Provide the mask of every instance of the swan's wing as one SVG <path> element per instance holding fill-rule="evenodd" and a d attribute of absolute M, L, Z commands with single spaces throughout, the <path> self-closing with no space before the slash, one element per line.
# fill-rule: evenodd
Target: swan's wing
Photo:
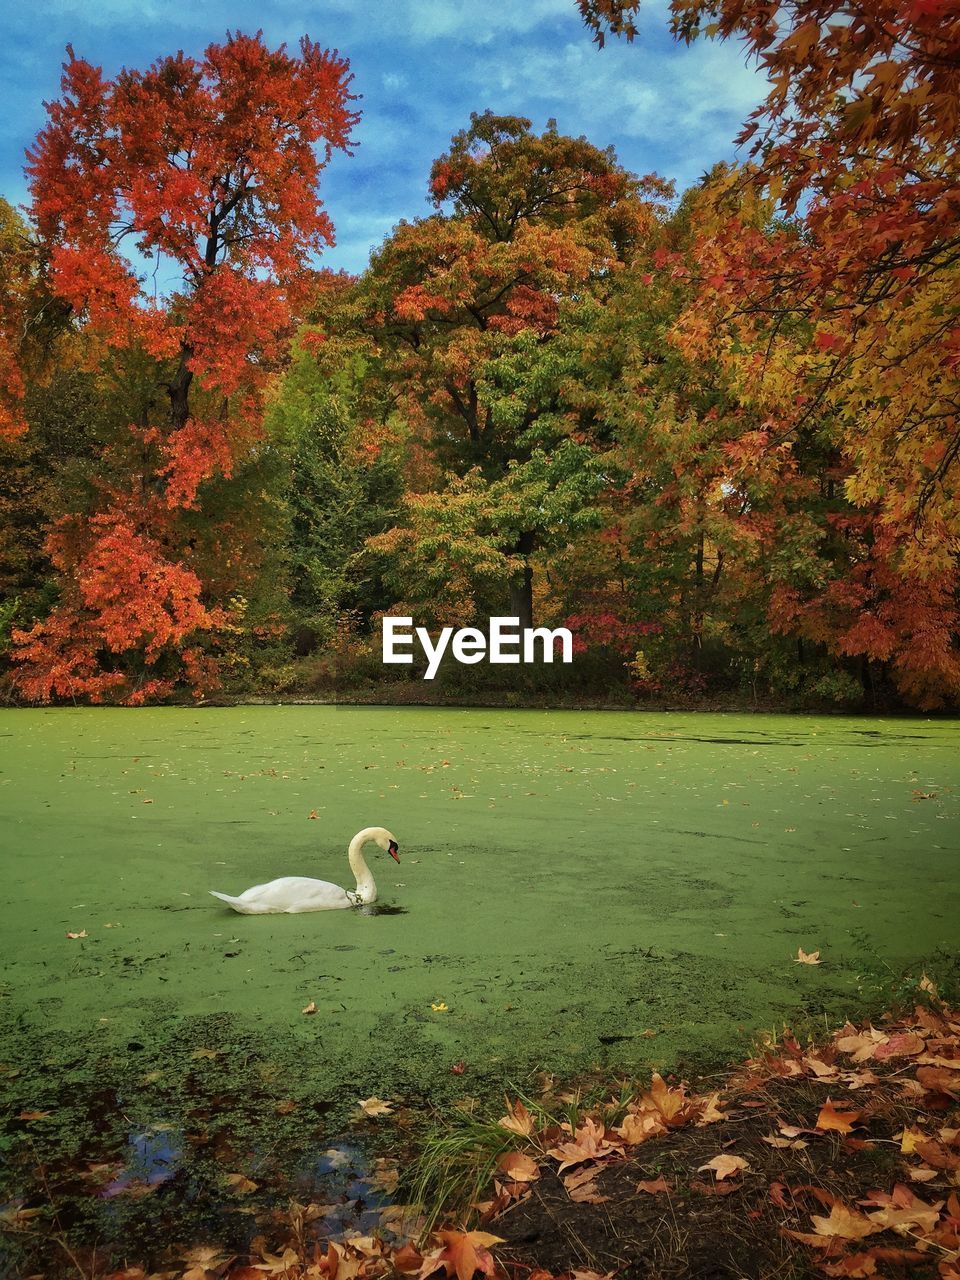
<path fill-rule="evenodd" d="M 349 897 L 344 889 L 330 882 L 304 877 L 283 877 L 267 883 L 251 887 L 239 896 L 241 901 L 258 903 L 278 911 L 292 911 L 315 910 L 322 906 L 335 907 L 351 905 Z"/>

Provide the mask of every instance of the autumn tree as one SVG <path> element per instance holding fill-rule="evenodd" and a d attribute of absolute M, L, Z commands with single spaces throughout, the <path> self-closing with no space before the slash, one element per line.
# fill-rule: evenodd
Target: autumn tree
<path fill-rule="evenodd" d="M 167 693 L 181 680 L 200 692 L 215 676 L 203 640 L 224 621 L 223 609 L 199 574 L 187 514 L 201 510 L 211 483 L 232 473 L 262 440 L 262 397 L 295 318 L 308 301 L 310 257 L 332 241 L 332 227 L 316 196 L 320 172 L 334 149 L 346 149 L 354 122 L 346 61 L 303 37 L 298 55 L 268 48 L 261 37 L 235 34 L 197 59 L 178 52 L 142 71 L 124 70 L 112 80 L 68 49 L 60 99 L 48 105 L 49 119 L 28 156 L 33 217 L 45 248 L 49 287 L 72 311 L 75 321 L 107 347 L 139 351 L 153 366 L 153 389 L 119 449 L 120 465 L 107 468 L 94 509 L 59 520 L 47 546 L 59 578 L 60 599 L 51 614 L 17 636 L 20 687 L 29 698 L 82 696 L 137 701 Z M 175 276 L 169 297 L 157 282 Z"/>
<path fill-rule="evenodd" d="M 869 532 L 851 562 L 852 582 L 869 566 L 873 586 L 862 599 L 876 626 L 839 626 L 831 642 L 839 653 L 889 664 L 904 695 L 931 706 L 960 693 L 960 661 L 952 603 L 957 594 L 960 545 L 960 302 L 958 127 L 960 116 L 960 14 L 942 0 L 882 0 L 878 3 L 795 0 L 773 7 L 758 0 L 672 0 L 671 29 L 684 42 L 703 36 L 739 40 L 769 78 L 770 92 L 737 139 L 750 145 L 751 164 L 731 174 L 716 203 L 717 216 L 701 238 L 693 268 L 704 286 L 673 334 L 689 354 L 712 352 L 722 359 L 741 389 L 777 423 L 772 442 L 794 439 L 813 422 L 833 420 L 845 493 L 861 510 Z M 609 29 L 636 36 L 636 2 L 581 0 L 580 9 L 599 36 Z M 748 227 L 736 213 L 746 187 L 776 200 L 787 222 Z M 922 593 L 926 602 L 941 601 L 937 619 L 910 617 L 910 599 Z"/>
<path fill-rule="evenodd" d="M 449 547 L 445 562 L 450 580 L 461 578 L 467 567 L 454 547 L 457 539 L 489 539 L 511 610 L 528 626 L 533 615 L 533 562 L 538 550 L 573 531 L 603 483 L 602 468 L 576 417 L 565 412 L 561 391 L 569 360 L 559 337 L 564 306 L 583 293 L 602 289 L 652 223 L 663 187 L 654 181 L 639 183 L 619 167 L 612 153 L 558 133 L 552 123 L 542 135 L 533 134 L 528 119 L 478 114 L 431 168 L 430 191 L 438 212 L 429 218 L 401 224 L 375 255 L 359 287 L 365 324 L 393 393 L 392 412 L 401 416 L 432 458 L 433 476 L 419 485 L 406 534 L 395 535 L 405 545 L 427 535 L 431 520 L 447 528 L 434 547 Z M 562 492 L 568 506 L 547 497 Z"/>

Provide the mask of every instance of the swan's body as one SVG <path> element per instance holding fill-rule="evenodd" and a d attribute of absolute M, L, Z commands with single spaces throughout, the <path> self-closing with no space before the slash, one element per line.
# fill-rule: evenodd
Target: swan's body
<path fill-rule="evenodd" d="M 399 863 L 397 842 L 390 832 L 381 827 L 369 827 L 359 832 L 350 843 L 348 851 L 349 864 L 356 880 L 356 890 L 345 889 L 333 883 L 305 877 L 284 877 L 250 888 L 237 897 L 214 891 L 209 891 L 238 912 L 244 914 L 302 913 L 314 911 L 349 908 L 374 902 L 377 897 L 376 884 L 362 853 L 364 845 L 372 840 Z"/>

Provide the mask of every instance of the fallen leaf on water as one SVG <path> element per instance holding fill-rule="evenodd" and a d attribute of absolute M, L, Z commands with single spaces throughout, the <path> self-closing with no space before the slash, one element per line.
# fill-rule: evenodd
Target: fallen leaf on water
<path fill-rule="evenodd" d="M 85 929 L 78 932 L 66 932 L 66 937 L 73 940 L 86 938 L 88 935 Z"/>
<path fill-rule="evenodd" d="M 34 1110 L 36 1111 L 24 1111 L 19 1114 L 17 1119 L 27 1122 L 35 1122 L 49 1117 L 53 1113 L 49 1111 Z"/>
<path fill-rule="evenodd" d="M 437 1003 L 431 1003 L 431 1010 L 438 1012 L 444 1012 L 449 1011 L 448 1007 L 445 1002 L 441 1001 Z"/>
<path fill-rule="evenodd" d="M 794 963 L 809 965 L 818 965 L 821 963 L 819 950 L 811 953 L 804 952 L 802 948 L 798 948 L 798 956 L 794 959 Z"/>
<path fill-rule="evenodd" d="M 320 815 L 316 809 L 310 811 L 308 818 L 311 820 L 318 820 Z"/>
<path fill-rule="evenodd" d="M 452 1065 L 450 1069 L 452 1074 L 460 1075 L 464 1074 L 466 1067 L 464 1062 L 460 1061 Z"/>
<path fill-rule="evenodd" d="M 227 1183 L 235 1193 L 242 1194 L 247 1194 L 258 1189 L 258 1185 L 241 1173 L 232 1173 L 224 1175 Z"/>
<path fill-rule="evenodd" d="M 318 1009 L 314 1001 L 312 1001 L 300 1011 L 305 1015 L 317 1014 Z"/>
<path fill-rule="evenodd" d="M 375 1095 L 366 1099 L 358 1100 L 358 1104 L 362 1113 L 367 1116 L 372 1118 L 377 1116 L 391 1114 L 393 1107 L 393 1103 L 389 1101 L 381 1099 Z"/>
<path fill-rule="evenodd" d="M 196 1048 L 190 1056 L 194 1059 L 216 1059 L 220 1054 L 219 1050 L 204 1048 Z"/>
<path fill-rule="evenodd" d="M 748 1170 L 750 1166 L 747 1160 L 738 1156 L 720 1154 L 704 1164 L 698 1167 L 697 1171 L 712 1170 L 719 1181 L 735 1176 L 741 1171 Z"/>

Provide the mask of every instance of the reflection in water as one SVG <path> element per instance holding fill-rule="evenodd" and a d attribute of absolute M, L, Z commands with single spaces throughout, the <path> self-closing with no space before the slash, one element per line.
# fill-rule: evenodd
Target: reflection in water
<path fill-rule="evenodd" d="M 135 1187 L 155 1187 L 173 1177 L 178 1171 L 183 1154 L 183 1144 L 182 1133 L 171 1126 L 160 1124 L 140 1133 L 131 1133 L 128 1138 L 128 1153 L 126 1165 L 115 1179 L 104 1187 L 101 1194 L 108 1198 L 129 1192 Z"/>

